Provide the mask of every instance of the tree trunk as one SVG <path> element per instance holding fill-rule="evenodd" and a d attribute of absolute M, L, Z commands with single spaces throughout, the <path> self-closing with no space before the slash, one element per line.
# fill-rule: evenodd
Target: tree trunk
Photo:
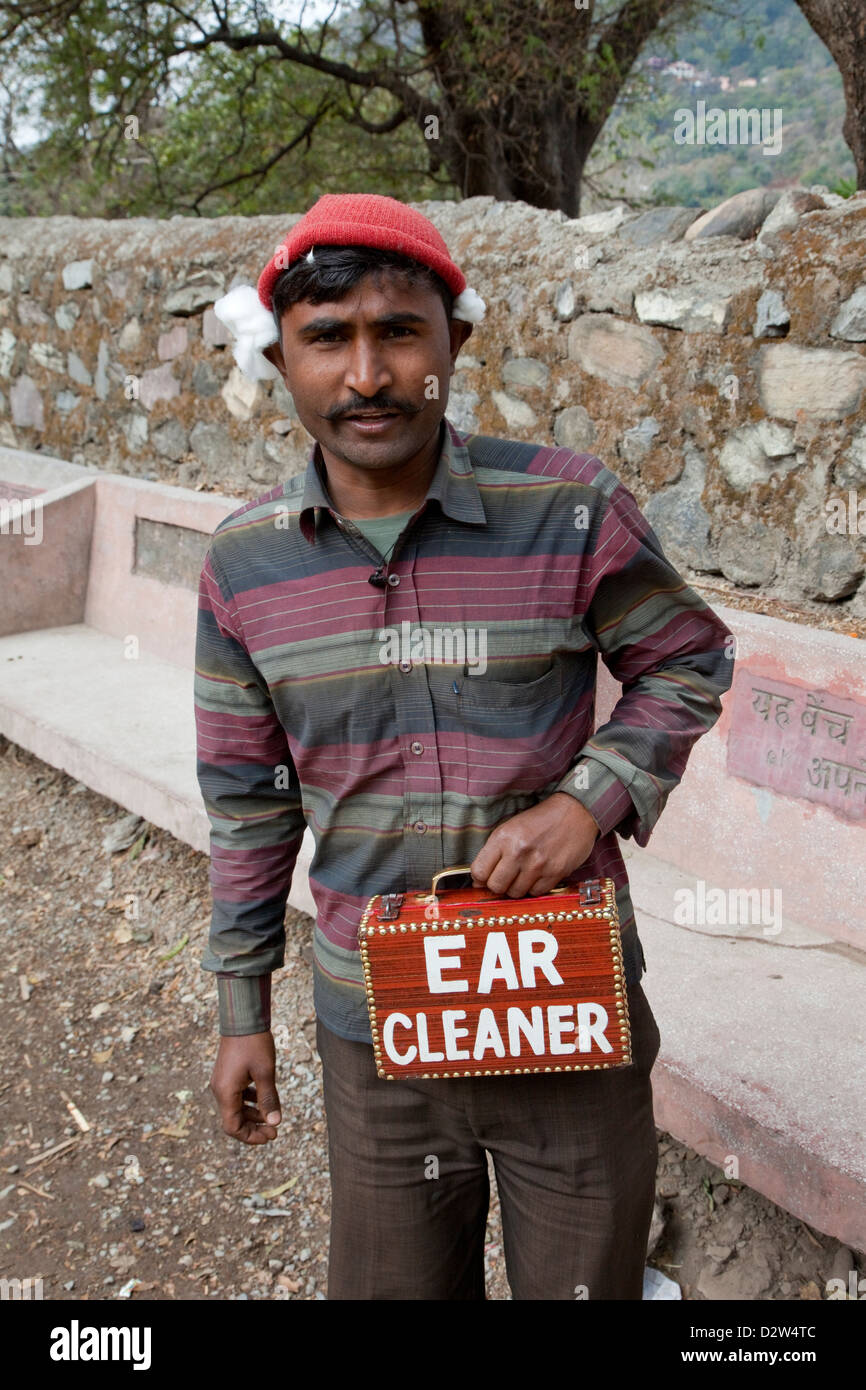
<path fill-rule="evenodd" d="M 462 113 L 458 125 L 458 137 L 443 150 L 443 161 L 465 197 L 488 195 L 504 201 L 519 200 L 540 208 L 564 211 L 569 218 L 579 216 L 582 173 L 596 134 L 595 130 L 559 106 L 552 104 L 544 109 L 503 114 L 502 125 L 480 124 L 471 112 Z M 532 122 L 533 137 L 530 143 L 523 134 L 516 139 L 516 131 Z"/>
<path fill-rule="evenodd" d="M 666 18 L 691 12 L 693 0 L 627 0 L 603 19 L 596 14 L 594 0 L 580 8 L 566 0 L 478 0 L 469 8 L 460 0 L 417 0 L 419 23 L 438 92 L 439 132 L 434 156 L 436 168 L 444 166 L 464 197 L 484 194 L 502 200 L 522 200 L 535 206 L 578 216 L 583 168 L 644 42 Z M 413 113 L 422 129 L 425 117 L 423 104 Z"/>
<path fill-rule="evenodd" d="M 853 155 L 856 167 L 858 190 L 866 189 L 866 7 L 863 0 L 795 0 L 802 13 L 829 50 L 842 75 L 846 106 L 843 136 Z"/>

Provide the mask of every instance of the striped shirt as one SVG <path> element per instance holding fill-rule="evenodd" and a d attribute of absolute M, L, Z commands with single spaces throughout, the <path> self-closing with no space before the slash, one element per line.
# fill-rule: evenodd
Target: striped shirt
<path fill-rule="evenodd" d="M 630 492 L 596 457 L 561 448 L 461 434 L 444 418 L 438 461 L 425 500 L 409 518 L 387 562 L 354 522 L 337 514 L 324 487 L 318 444 L 312 446 L 307 470 L 233 512 L 216 527 L 200 576 L 195 678 L 198 779 L 211 827 L 212 922 L 202 968 L 217 972 L 221 1032 L 228 1036 L 270 1027 L 270 975 L 284 962 L 284 910 L 305 825 L 315 840 L 309 883 L 317 910 L 314 938 L 314 1000 L 321 1022 L 345 1039 L 371 1042 L 358 943 L 359 919 L 372 894 L 426 890 L 439 868 L 472 861 L 496 825 L 559 790 L 581 801 L 601 828 L 592 853 L 567 882 L 607 875 L 616 883 L 627 982 L 637 982 L 645 966 L 617 834 L 645 845 L 696 740 L 716 722 L 733 669 L 730 631 L 672 566 Z M 608 721 L 593 729 L 598 655 L 624 689 Z"/>

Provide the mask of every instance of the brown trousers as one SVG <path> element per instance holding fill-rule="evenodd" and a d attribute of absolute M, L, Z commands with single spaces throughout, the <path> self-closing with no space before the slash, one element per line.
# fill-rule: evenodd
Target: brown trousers
<path fill-rule="evenodd" d="M 332 1204 L 328 1295 L 330 1300 L 484 1300 L 485 1294 L 483 1253 L 489 1197 L 487 1152 L 492 1156 L 500 1199 L 507 1276 L 514 1300 L 640 1300 L 658 1157 L 650 1076 L 659 1048 L 659 1030 L 640 984 L 628 989 L 634 1064 L 621 1070 L 388 1082 L 377 1077 L 371 1045 L 344 1040 L 317 1022 L 317 1046 L 322 1062 L 328 1133 Z"/>

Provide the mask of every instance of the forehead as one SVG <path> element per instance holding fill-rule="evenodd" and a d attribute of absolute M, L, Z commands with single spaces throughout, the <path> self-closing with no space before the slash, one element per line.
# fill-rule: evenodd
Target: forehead
<path fill-rule="evenodd" d="M 302 300 L 285 309 L 283 317 L 291 317 L 294 322 L 304 322 L 324 315 L 347 321 L 368 319 L 382 313 L 403 310 L 428 316 L 441 301 L 436 291 L 424 282 L 412 282 L 402 270 L 383 268 L 364 275 L 341 299 Z"/>

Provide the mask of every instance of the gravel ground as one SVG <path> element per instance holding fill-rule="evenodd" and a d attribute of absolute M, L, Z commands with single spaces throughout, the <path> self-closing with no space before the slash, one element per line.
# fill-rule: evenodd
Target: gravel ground
<path fill-rule="evenodd" d="M 3 943 L 2 1008 L 7 1024 L 0 1042 L 0 1276 L 42 1279 L 44 1297 L 54 1299 L 324 1299 L 326 1288 L 329 1201 L 326 1136 L 312 1002 L 311 918 L 287 913 L 287 960 L 274 986 L 274 1023 L 284 1121 L 276 1144 L 245 1148 L 222 1135 L 207 1087 L 217 1042 L 214 981 L 198 965 L 210 920 L 207 859 L 0 737 L 0 934 Z M 857 1267 L 855 1255 L 724 1175 L 662 1132 L 653 1264 L 680 1284 L 685 1299 L 822 1299 L 827 1279 Z M 488 1299 L 509 1299 L 494 1184 L 486 1247 Z"/>

